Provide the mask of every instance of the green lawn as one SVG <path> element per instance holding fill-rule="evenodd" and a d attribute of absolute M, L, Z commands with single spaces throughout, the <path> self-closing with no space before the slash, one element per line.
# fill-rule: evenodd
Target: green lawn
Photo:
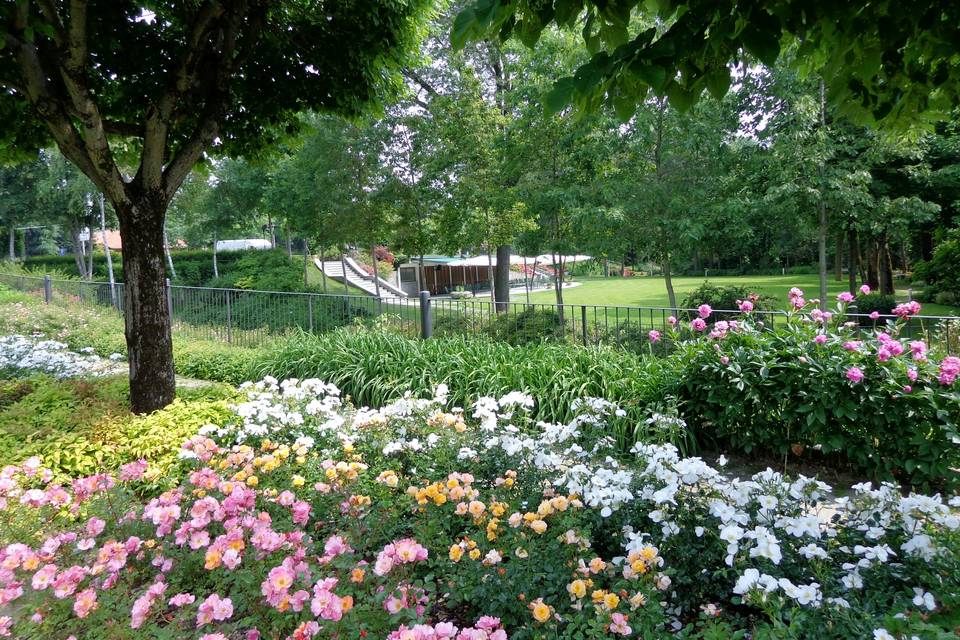
<path fill-rule="evenodd" d="M 572 304 L 659 307 L 666 307 L 668 303 L 664 280 L 659 277 L 636 277 L 626 278 L 580 277 L 575 279 L 581 285 L 564 290 L 564 303 Z M 804 290 L 808 298 L 816 297 L 818 289 L 817 275 L 789 275 L 785 276 L 739 276 L 713 277 L 708 280 L 714 284 L 747 286 L 753 292 L 771 296 L 785 305 L 789 288 L 796 286 Z M 679 305 L 686 293 L 705 282 L 702 277 L 676 277 L 673 282 Z M 923 304 L 923 315 L 960 315 L 960 308 L 932 304 Z M 556 302 L 553 291 L 544 291 L 531 294 L 531 302 L 542 303 Z M 831 299 L 846 288 L 846 281 L 838 282 L 831 277 L 828 286 Z M 898 296 L 905 300 L 907 296 L 907 290 L 898 290 Z M 523 296 L 514 294 L 514 300 L 520 303 L 524 300 Z"/>

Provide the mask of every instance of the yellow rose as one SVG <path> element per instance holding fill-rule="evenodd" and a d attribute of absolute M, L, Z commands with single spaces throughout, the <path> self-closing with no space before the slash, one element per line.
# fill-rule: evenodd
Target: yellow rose
<path fill-rule="evenodd" d="M 251 476 L 246 479 L 246 484 L 251 487 L 255 487 L 257 486 L 259 481 L 257 477 L 258 476 Z"/>
<path fill-rule="evenodd" d="M 456 563 L 460 561 L 463 555 L 463 549 L 459 544 L 455 544 L 450 547 L 449 552 L 449 559 Z"/>
<path fill-rule="evenodd" d="M 305 479 L 299 475 L 293 475 L 291 482 L 294 487 L 297 488 L 303 487 L 305 483 Z"/>
<path fill-rule="evenodd" d="M 480 558 L 481 554 L 480 550 L 476 548 L 474 548 L 469 552 L 469 556 L 471 560 L 476 560 Z"/>
<path fill-rule="evenodd" d="M 534 531 L 539 534 L 543 534 L 547 529 L 547 524 L 545 521 L 537 519 L 530 523 L 530 528 Z"/>
<path fill-rule="evenodd" d="M 607 593 L 603 599 L 603 603 L 606 608 L 610 610 L 616 609 L 620 602 L 620 598 L 614 593 Z"/>
<path fill-rule="evenodd" d="M 542 599 L 538 599 L 530 605 L 533 616 L 536 621 L 543 623 L 549 620 L 552 614 L 551 607 L 544 603 Z"/>
<path fill-rule="evenodd" d="M 587 587 L 585 582 L 581 579 L 577 579 L 570 583 L 567 588 L 569 593 L 575 598 L 580 599 L 585 596 Z"/>

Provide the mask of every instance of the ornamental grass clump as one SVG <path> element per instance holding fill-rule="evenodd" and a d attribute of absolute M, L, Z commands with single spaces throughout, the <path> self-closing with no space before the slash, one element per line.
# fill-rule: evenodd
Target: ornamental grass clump
<path fill-rule="evenodd" d="M 140 490 L 152 471 L 143 461 L 60 485 L 36 458 L 0 470 L 0 606 L 0 634 L 21 638 L 355 638 L 488 640 L 558 638 L 710 638 L 757 637 L 838 638 L 927 636 L 952 630 L 958 604 L 959 500 L 902 493 L 894 485 L 858 485 L 842 500 L 816 478 L 788 478 L 770 470 L 739 481 L 699 458 L 685 458 L 671 445 L 640 444 L 625 456 L 607 430 L 622 410 L 605 399 L 584 399 L 565 423 L 538 422 L 531 417 L 536 401 L 517 391 L 458 407 L 444 385 L 428 397 L 409 394 L 376 410 L 353 405 L 333 385 L 317 380 L 266 380 L 245 386 L 230 424 L 206 427 L 184 443 L 177 486 L 153 495 Z"/>

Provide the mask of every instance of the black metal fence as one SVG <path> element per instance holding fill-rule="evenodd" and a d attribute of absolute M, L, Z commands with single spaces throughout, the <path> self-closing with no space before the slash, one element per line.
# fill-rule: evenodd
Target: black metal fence
<path fill-rule="evenodd" d="M 645 351 L 650 348 L 649 331 L 667 332 L 671 325 L 671 317 L 684 326 L 698 315 L 695 309 L 511 302 L 502 304 L 479 298 L 432 298 L 424 291 L 419 298 L 381 297 L 174 286 L 167 285 L 167 295 L 175 332 L 245 346 L 254 346 L 293 330 L 321 333 L 356 323 L 381 323 L 413 337 L 449 336 L 482 337 L 518 344 L 547 339 L 585 345 L 611 345 L 630 350 Z M 0 282 L 20 291 L 33 292 L 52 304 L 75 302 L 124 311 L 124 284 L 53 279 L 48 277 L 0 273 Z M 960 317 L 912 316 L 905 325 L 902 334 L 911 339 L 923 339 L 936 348 L 948 354 L 960 354 Z M 883 327 L 892 316 L 871 317 L 865 314 L 848 313 L 845 318 L 863 332 Z M 753 319 L 769 329 L 784 325 L 788 316 L 784 311 L 753 311 Z M 742 319 L 743 315 L 737 311 L 714 310 L 710 321 Z"/>

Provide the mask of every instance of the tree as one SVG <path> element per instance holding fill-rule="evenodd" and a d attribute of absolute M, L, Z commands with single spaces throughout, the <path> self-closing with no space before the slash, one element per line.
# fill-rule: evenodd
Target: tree
<path fill-rule="evenodd" d="M 686 111 L 707 91 L 721 98 L 731 87 L 730 65 L 744 60 L 746 52 L 771 67 L 785 48 L 796 42 L 798 49 L 792 63 L 804 72 L 823 77 L 828 100 L 854 121 L 895 126 L 933 120 L 948 113 L 960 100 L 960 68 L 955 61 L 960 51 L 960 4 L 930 0 L 907 3 L 888 0 L 851 4 L 832 0 L 737 0 L 733 2 L 620 0 L 571 0 L 545 3 L 539 0 L 474 0 L 456 17 L 451 40 L 458 48 L 471 39 L 516 37 L 532 48 L 549 25 L 581 30 L 584 43 L 592 57 L 573 74 L 559 79 L 546 102 L 558 108 L 571 102 L 580 111 L 594 111 L 602 102 L 612 105 L 626 120 L 652 91 L 657 97 L 668 97 L 675 107 Z"/>
<path fill-rule="evenodd" d="M 17 227 L 25 224 L 30 218 L 34 211 L 37 194 L 36 186 L 38 174 L 38 167 L 36 162 L 23 161 L 9 166 L 0 165 L 0 226 L 7 235 L 7 258 L 12 261 L 16 259 L 16 235 Z"/>
<path fill-rule="evenodd" d="M 57 225 L 68 235 L 79 274 L 82 279 L 89 280 L 93 278 L 93 236 L 94 220 L 100 217 L 94 213 L 94 199 L 96 191 L 92 183 L 74 166 L 55 150 L 44 150 L 41 154 L 38 169 L 41 173 L 36 201 L 37 213 L 45 223 Z M 81 236 L 86 233 L 86 240 Z"/>
<path fill-rule="evenodd" d="M 142 413 L 167 405 L 175 397 L 170 322 L 164 291 L 164 225 L 167 208 L 178 187 L 212 144 L 223 154 L 249 153 L 273 140 L 285 126 L 295 126 L 297 110 L 314 109 L 353 113 L 399 87 L 397 68 L 419 34 L 419 24 L 429 3 L 424 0 L 331 0 L 323 3 L 307 0 L 200 0 L 196 2 L 91 0 L 62 2 L 24 0 L 0 5 L 0 115 L 7 124 L 0 133 L 2 146 L 23 150 L 52 138 L 63 153 L 103 192 L 117 213 L 123 246 L 125 330 L 129 360 L 132 410 Z"/>

